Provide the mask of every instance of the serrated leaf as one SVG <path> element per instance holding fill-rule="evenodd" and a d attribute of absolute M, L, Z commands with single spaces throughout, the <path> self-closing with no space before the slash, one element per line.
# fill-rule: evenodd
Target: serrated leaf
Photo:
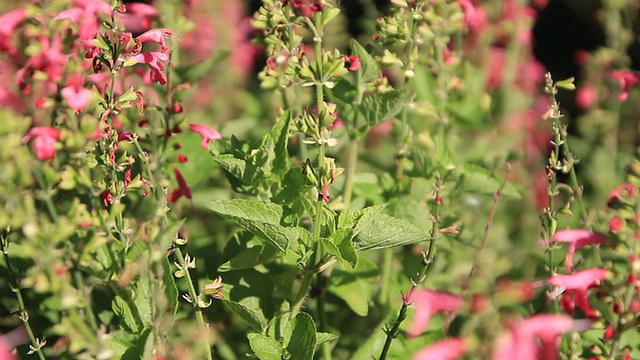
<path fill-rule="evenodd" d="M 358 265 L 358 255 L 355 248 L 353 243 L 354 231 L 351 229 L 340 229 L 332 234 L 332 239 L 333 243 L 336 247 L 339 252 L 341 262 L 349 267 L 354 268 Z"/>
<path fill-rule="evenodd" d="M 380 213 L 378 213 L 367 217 L 365 223 L 364 221 L 361 227 L 360 220 L 356 229 L 360 229 L 357 234 L 354 240 L 355 248 L 359 251 L 384 248 L 409 244 L 413 244 L 429 240 L 426 232 L 407 221 Z"/>
<path fill-rule="evenodd" d="M 488 195 L 494 195 L 504 182 L 504 180 L 487 170 L 479 166 L 471 164 L 466 164 L 463 168 L 463 180 L 459 183 L 458 188 L 463 191 L 477 194 Z M 505 198 L 516 199 L 521 199 L 521 194 L 513 183 L 506 183 L 503 189 L 503 195 Z"/>
<path fill-rule="evenodd" d="M 280 343 L 274 339 L 267 336 L 260 334 L 252 333 L 248 335 L 249 343 L 251 348 L 254 352 L 257 357 L 261 360 L 282 360 L 282 347 Z"/>
<path fill-rule="evenodd" d="M 275 152 L 275 158 L 273 161 L 273 171 L 278 174 L 283 174 L 286 172 L 288 163 L 288 153 L 287 148 L 289 137 L 289 129 L 291 121 L 291 110 L 286 110 L 278 119 L 276 123 L 269 133 L 268 136 L 274 140 L 275 144 L 274 150 Z"/>
<path fill-rule="evenodd" d="M 359 106 L 358 108 L 366 120 L 369 128 L 396 115 L 402 108 L 405 104 L 406 96 L 404 92 L 394 90 L 381 93 L 379 93 L 366 97 Z"/>
<path fill-rule="evenodd" d="M 288 248 L 291 243 L 299 238 L 301 233 L 308 230 L 297 227 L 286 227 L 281 225 L 284 211 L 282 206 L 272 203 L 266 203 L 258 201 L 242 199 L 233 199 L 231 200 L 222 200 L 214 201 L 208 204 L 208 208 L 220 215 L 231 220 L 262 239 L 268 241 L 278 249 L 283 252 Z"/>
<path fill-rule="evenodd" d="M 316 327 L 310 315 L 306 313 L 299 313 L 292 322 L 294 322 L 292 336 L 288 346 L 288 350 L 291 356 L 291 359 L 302 360 L 312 360 L 314 355 L 317 342 L 316 333 Z"/>
<path fill-rule="evenodd" d="M 350 41 L 350 45 L 353 53 L 355 55 L 359 58 L 361 65 L 360 69 L 358 70 L 360 73 L 360 81 L 365 82 L 379 78 L 380 70 L 379 66 L 376 61 L 358 41 L 352 38 Z"/>
<path fill-rule="evenodd" d="M 440 166 L 446 169 L 450 169 L 455 166 L 454 154 L 452 152 L 449 148 L 446 140 L 441 133 L 434 138 L 436 154 L 435 156 L 436 160 Z"/>

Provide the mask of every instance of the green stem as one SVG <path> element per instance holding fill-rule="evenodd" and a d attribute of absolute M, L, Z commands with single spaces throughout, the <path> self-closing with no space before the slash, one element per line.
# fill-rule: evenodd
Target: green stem
<path fill-rule="evenodd" d="M 408 296 L 420 285 L 426 280 L 428 270 L 434 261 L 435 255 L 435 244 L 437 240 L 440 228 L 441 215 L 440 210 L 441 203 L 437 200 L 439 197 L 439 191 L 442 187 L 441 177 L 437 172 L 435 176 L 436 180 L 434 195 L 434 203 L 432 209 L 433 222 L 432 223 L 430 243 L 426 254 L 423 252 L 423 267 L 416 282 L 414 282 L 407 295 L 403 296 L 403 303 L 394 324 L 391 329 L 386 329 L 386 338 L 379 360 L 385 360 L 392 342 L 399 334 L 400 326 L 407 316 L 408 307 L 411 305 L 408 301 Z"/>
<path fill-rule="evenodd" d="M 195 311 L 196 319 L 203 329 L 208 329 L 208 325 L 205 321 L 202 310 L 198 305 L 198 294 L 194 286 L 194 284 L 188 268 L 187 269 L 187 264 L 180 248 L 176 247 L 174 251 L 179 263 L 184 271 L 185 275 L 185 279 L 188 287 L 188 293 L 192 301 Z M 211 350 L 211 346 L 207 333 L 203 338 L 203 343 L 206 347 L 205 355 L 207 360 L 212 360 L 213 356 Z"/>
<path fill-rule="evenodd" d="M 14 277 L 13 269 L 9 260 L 8 249 L 9 244 L 8 237 L 9 229 L 3 230 L 0 236 L 0 246 L 8 273 L 11 290 L 15 293 L 18 304 L 18 309 L 20 314 L 20 318 L 23 323 L 31 341 L 33 348 L 35 348 L 40 360 L 44 360 L 45 358 L 41 350 L 40 342 L 35 336 L 29 322 L 29 316 L 26 310 L 25 304 L 20 289 L 18 282 Z"/>
<path fill-rule="evenodd" d="M 300 311 L 305 298 L 311 285 L 314 273 L 314 270 L 307 269 L 304 274 L 303 281 L 299 289 L 293 304 L 292 311 L 292 318 L 295 318 Z"/>
<path fill-rule="evenodd" d="M 389 287 L 391 280 L 392 267 L 393 257 L 393 248 L 387 248 L 383 250 L 383 254 L 382 269 L 380 291 L 378 296 L 378 300 L 381 305 L 387 304 L 389 297 Z"/>

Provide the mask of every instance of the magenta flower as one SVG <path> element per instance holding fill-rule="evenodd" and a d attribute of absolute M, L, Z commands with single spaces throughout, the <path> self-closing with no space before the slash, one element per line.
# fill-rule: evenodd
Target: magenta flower
<path fill-rule="evenodd" d="M 447 292 L 443 292 L 435 290 L 423 289 L 414 289 L 406 296 L 405 301 L 415 305 L 416 310 L 412 324 L 407 332 L 407 336 L 412 337 L 420 335 L 427 327 L 432 315 L 443 312 L 453 312 L 458 311 L 461 307 L 463 302 L 461 297 Z"/>
<path fill-rule="evenodd" d="M 168 61 L 169 59 L 168 55 L 163 52 L 143 52 L 132 57 L 139 63 L 143 63 L 148 65 L 151 69 L 150 75 L 152 81 L 159 83 L 162 85 L 166 84 L 166 78 L 162 71 L 165 69 L 163 61 Z"/>
<path fill-rule="evenodd" d="M 158 17 L 158 11 L 154 6 L 141 2 L 133 2 L 125 4 L 126 12 L 116 14 L 117 17 L 120 23 L 124 25 L 125 29 L 129 32 L 139 34 L 148 30 L 151 28 L 152 21 Z"/>
<path fill-rule="evenodd" d="M 220 133 L 212 129 L 205 125 L 199 124 L 189 124 L 189 129 L 201 135 L 203 139 L 201 144 L 203 148 L 208 149 L 209 143 L 212 140 L 218 140 L 222 138 Z"/>
<path fill-rule="evenodd" d="M 37 158 L 41 160 L 47 160 L 51 159 L 55 156 L 56 152 L 55 148 L 56 140 L 60 138 L 61 132 L 55 128 L 44 126 L 38 126 L 30 129 L 30 131 L 23 137 L 22 141 L 23 145 L 29 142 L 33 139 L 33 143 L 36 153 Z"/>
<path fill-rule="evenodd" d="M 449 338 L 441 340 L 429 345 L 421 350 L 413 356 L 412 360 L 430 360 L 434 359 L 443 360 L 455 360 L 462 356 L 466 350 L 463 339 L 459 338 Z"/>
<path fill-rule="evenodd" d="M 618 99 L 623 102 L 627 100 L 631 87 L 636 84 L 640 82 L 640 77 L 637 73 L 630 71 L 612 71 L 609 75 L 610 78 L 618 80 L 620 88 L 620 93 Z"/>
<path fill-rule="evenodd" d="M 148 42 L 153 42 L 157 43 L 161 45 L 161 50 L 164 54 L 168 49 L 166 45 L 166 39 L 173 35 L 173 31 L 169 29 L 152 29 L 136 37 L 136 40 L 141 43 Z"/>
<path fill-rule="evenodd" d="M 561 334 L 570 331 L 581 331 L 589 329 L 591 325 L 590 320 L 576 320 L 567 315 L 553 314 L 539 314 L 530 317 L 512 325 L 509 331 L 499 338 L 494 355 L 493 360 L 554 360 L 558 358 L 557 349 Z"/>
<path fill-rule="evenodd" d="M 71 109 L 77 114 L 81 112 L 89 105 L 92 92 L 84 87 L 84 79 L 81 75 L 75 74 L 71 74 L 65 84 L 68 85 L 61 90 L 61 94 Z"/>
<path fill-rule="evenodd" d="M 565 259 L 565 268 L 570 271 L 573 267 L 573 256 L 576 250 L 587 245 L 601 244 L 605 243 L 607 239 L 604 235 L 593 232 L 589 230 L 581 229 L 567 229 L 558 231 L 549 239 L 541 243 L 542 246 L 547 246 L 549 243 L 558 242 L 568 243 L 569 245 Z"/>

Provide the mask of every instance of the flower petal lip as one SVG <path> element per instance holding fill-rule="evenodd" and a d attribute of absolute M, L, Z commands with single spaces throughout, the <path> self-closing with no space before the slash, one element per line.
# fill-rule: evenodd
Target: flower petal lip
<path fill-rule="evenodd" d="M 217 131 L 205 125 L 201 124 L 189 124 L 188 127 L 190 130 L 195 132 L 201 135 L 203 139 L 201 144 L 203 148 L 208 149 L 209 142 L 212 140 L 218 140 L 222 139 L 221 134 Z"/>

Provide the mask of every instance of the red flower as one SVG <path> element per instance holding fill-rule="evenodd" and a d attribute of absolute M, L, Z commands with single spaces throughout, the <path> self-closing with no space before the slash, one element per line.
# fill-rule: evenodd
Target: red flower
<path fill-rule="evenodd" d="M 615 216 L 609 220 L 609 230 L 614 233 L 620 231 L 624 224 L 624 221 L 619 217 Z"/>
<path fill-rule="evenodd" d="M 455 360 L 462 356 L 465 352 L 465 346 L 464 341 L 460 338 L 450 338 L 441 340 L 429 345 L 418 352 L 411 360 L 429 360 L 433 359 L 446 360 Z"/>
<path fill-rule="evenodd" d="M 627 100 L 631 87 L 636 84 L 640 82 L 640 77 L 635 72 L 629 71 L 614 71 L 609 73 L 609 77 L 618 80 L 620 88 L 619 100 L 623 102 Z"/>
<path fill-rule="evenodd" d="M 470 33 L 478 33 L 484 30 L 487 26 L 487 17 L 486 13 L 482 7 L 475 7 L 471 1 L 467 0 L 460 0 L 459 3 L 464 13 L 464 26 L 468 29 Z"/>
<path fill-rule="evenodd" d="M 560 292 L 563 292 L 562 296 L 561 303 L 566 313 L 571 314 L 576 306 L 589 317 L 592 318 L 598 314 L 592 309 L 588 299 L 588 289 L 600 280 L 605 279 L 609 272 L 605 269 L 595 268 L 591 268 L 573 274 L 567 275 L 560 274 L 551 276 L 547 281 L 548 283 L 558 287 Z"/>
<path fill-rule="evenodd" d="M 348 71 L 356 71 L 361 68 L 361 63 L 359 58 L 355 55 L 348 56 L 344 55 L 343 56 L 345 59 L 345 65 Z"/>
<path fill-rule="evenodd" d="M 597 102 L 598 96 L 597 88 L 589 83 L 578 88 L 576 92 L 575 97 L 576 105 L 581 109 L 589 109 Z"/>
<path fill-rule="evenodd" d="M 91 91 L 82 86 L 85 84 L 82 76 L 77 74 L 71 74 L 66 83 L 67 86 L 61 90 L 61 94 L 67 103 L 68 106 L 77 114 L 84 110 L 90 104 Z"/>
<path fill-rule="evenodd" d="M 590 320 L 576 320 L 567 315 L 553 314 L 539 314 L 520 321 L 512 326 L 509 332 L 499 338 L 493 360 L 510 360 L 514 359 L 523 360 L 553 360 L 557 359 L 557 347 L 559 343 L 559 336 L 563 333 L 570 331 L 580 331 L 589 329 L 591 325 Z"/>
<path fill-rule="evenodd" d="M 406 297 L 406 302 L 414 304 L 416 308 L 415 315 L 412 324 L 407 332 L 407 336 L 412 337 L 420 335 L 427 327 L 432 315 L 443 312 L 456 312 L 462 305 L 462 297 L 447 292 L 425 289 L 417 289 L 410 292 Z"/>
<path fill-rule="evenodd" d="M 189 124 L 188 128 L 192 131 L 196 132 L 201 135 L 203 139 L 201 144 L 203 148 L 208 149 L 209 142 L 212 140 L 218 140 L 222 138 L 220 133 L 212 129 L 205 125 L 199 124 Z"/>
<path fill-rule="evenodd" d="M 283 2 L 286 6 L 289 2 L 293 8 L 297 10 L 300 15 L 305 17 L 312 18 L 315 13 L 322 10 L 322 0 L 283 0 Z"/>
<path fill-rule="evenodd" d="M 186 182 L 184 178 L 178 169 L 174 167 L 173 170 L 174 175 L 178 184 L 178 188 L 173 190 L 166 200 L 169 202 L 173 202 L 177 201 L 180 197 L 184 196 L 188 199 L 191 199 L 192 197 L 191 191 Z"/>
<path fill-rule="evenodd" d="M 44 126 L 33 127 L 23 138 L 21 143 L 25 144 L 33 140 L 33 144 L 36 150 L 37 159 L 44 160 L 52 159 L 56 153 L 55 146 L 56 140 L 60 138 L 61 132 L 55 128 Z"/>

